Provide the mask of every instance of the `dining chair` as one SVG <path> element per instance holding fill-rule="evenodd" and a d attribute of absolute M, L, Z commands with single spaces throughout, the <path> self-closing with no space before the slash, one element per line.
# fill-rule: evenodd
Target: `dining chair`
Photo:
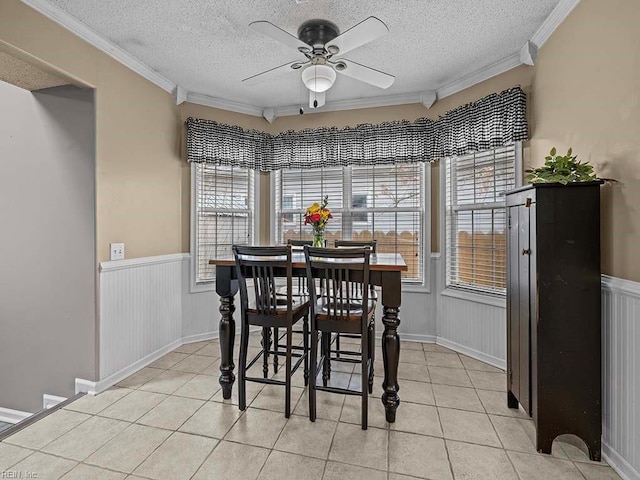
<path fill-rule="evenodd" d="M 337 248 L 348 248 L 367 247 L 371 248 L 371 253 L 375 256 L 377 253 L 377 240 L 373 239 L 371 240 L 335 240 L 334 246 Z M 331 343 L 335 343 L 335 350 L 332 351 L 338 359 L 343 354 L 349 354 L 352 352 L 341 350 L 340 341 L 341 334 L 336 334 Z M 372 342 L 370 346 L 372 357 L 375 362 L 375 320 L 372 325 L 373 331 L 370 337 Z M 377 301 L 377 293 L 374 287 L 371 285 L 369 298 L 371 298 Z M 359 335 L 342 334 L 343 337 L 354 338 L 359 338 Z M 370 380 L 370 393 L 372 392 L 373 376 Z M 330 366 L 329 368 L 329 375 L 330 373 Z"/>
<path fill-rule="evenodd" d="M 291 409 L 291 377 L 302 363 L 304 365 L 305 377 L 308 376 L 308 331 L 309 303 L 306 297 L 292 296 L 292 261 L 291 246 L 254 247 L 234 245 L 233 249 L 239 286 L 241 305 L 241 334 L 238 376 L 239 410 L 246 410 L 246 381 L 268 384 L 285 385 L 285 417 L 289 418 Z M 260 326 L 263 330 L 263 339 L 261 351 L 247 363 L 247 358 L 250 326 Z M 268 356 L 285 356 L 285 381 L 268 378 Z M 284 352 L 278 348 L 270 349 L 269 335 L 272 328 L 284 328 L 286 340 Z M 301 353 L 293 352 L 292 338 L 293 326 L 302 318 L 304 341 Z M 263 377 L 249 377 L 246 372 L 263 356 Z M 286 277 L 287 296 L 277 295 L 276 277 Z M 292 366 L 292 358 L 297 358 L 296 364 Z"/>
<path fill-rule="evenodd" d="M 291 295 L 295 297 L 308 297 L 308 290 L 306 286 L 306 277 L 296 276 L 293 280 Z M 302 252 L 304 245 L 312 245 L 313 241 L 311 240 L 291 239 L 287 239 L 287 245 L 291 246 L 292 252 L 297 251 Z M 279 329 L 275 326 L 273 334 L 273 345 L 275 350 L 279 349 L 280 336 Z M 277 295 L 282 296 L 287 296 L 287 285 L 278 287 L 277 291 Z M 278 356 L 274 354 L 273 362 L 274 372 L 277 373 L 279 368 Z M 308 372 L 305 370 L 304 379 L 304 385 L 308 385 Z M 298 334 L 304 334 L 303 330 L 293 330 L 293 333 Z M 294 344 L 292 348 L 295 350 L 302 348 Z"/>
<path fill-rule="evenodd" d="M 329 249 L 304 246 L 308 286 L 310 294 L 311 330 L 310 370 L 309 379 L 309 415 L 312 422 L 316 420 L 316 390 L 335 393 L 361 396 L 361 427 L 366 430 L 368 423 L 368 390 L 365 379 L 372 379 L 373 365 L 372 348 L 372 324 L 374 320 L 375 301 L 369 298 L 370 290 L 370 260 L 371 250 L 367 248 Z M 361 352 L 356 352 L 360 358 L 337 358 L 336 361 L 360 363 L 362 379 L 360 390 L 331 386 L 327 384 L 326 370 L 328 366 L 330 354 L 327 343 L 332 333 L 360 334 Z M 323 385 L 317 385 L 317 377 L 320 367 L 323 371 Z M 317 358 L 319 335 L 323 346 L 319 361 Z M 361 292 L 357 298 L 353 296 L 353 292 Z"/>

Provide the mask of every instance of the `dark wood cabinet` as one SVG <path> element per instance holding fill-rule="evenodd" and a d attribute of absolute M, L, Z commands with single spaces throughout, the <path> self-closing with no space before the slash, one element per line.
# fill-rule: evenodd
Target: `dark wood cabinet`
<path fill-rule="evenodd" d="M 518 408 L 518 402 L 536 422 L 536 450 L 550 454 L 553 440 L 560 434 L 575 434 L 586 443 L 592 460 L 601 460 L 601 296 L 600 241 L 600 182 L 568 184 L 536 184 L 506 193 L 508 224 L 507 249 L 507 357 L 508 407 Z"/>

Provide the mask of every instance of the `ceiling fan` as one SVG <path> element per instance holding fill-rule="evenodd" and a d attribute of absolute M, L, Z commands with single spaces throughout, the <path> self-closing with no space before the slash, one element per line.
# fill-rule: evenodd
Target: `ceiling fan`
<path fill-rule="evenodd" d="M 394 76 L 360 64 L 341 56 L 358 47 L 383 36 L 388 32 L 388 27 L 380 19 L 371 16 L 341 34 L 335 24 L 326 20 L 315 19 L 304 22 L 298 29 L 298 38 L 267 21 L 257 21 L 248 25 L 253 29 L 283 44 L 296 50 L 306 57 L 306 60 L 296 60 L 244 79 L 243 83 L 251 85 L 273 78 L 292 70 L 301 71 L 301 79 L 310 92 L 309 106 L 313 108 L 321 107 L 325 102 L 325 92 L 334 85 L 336 72 L 377 87 L 385 89 L 391 86 L 395 80 Z"/>

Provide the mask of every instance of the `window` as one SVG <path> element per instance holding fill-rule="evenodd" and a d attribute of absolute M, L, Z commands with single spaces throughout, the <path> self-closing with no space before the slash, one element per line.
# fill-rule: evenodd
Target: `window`
<path fill-rule="evenodd" d="M 328 245 L 333 245 L 334 239 L 377 240 L 377 251 L 381 253 L 401 253 L 410 269 L 402 274 L 405 280 L 421 282 L 423 278 L 424 262 L 423 254 L 424 238 L 424 164 L 408 164 L 341 167 L 279 171 L 276 175 L 276 241 L 284 243 L 289 239 L 312 239 L 312 229 L 304 224 L 303 216 L 306 207 L 321 200 L 325 195 L 329 196 L 329 207 L 334 217 L 328 224 L 325 230 Z M 293 196 L 297 199 L 293 208 L 288 199 Z"/>
<path fill-rule="evenodd" d="M 516 186 L 516 147 L 509 146 L 446 159 L 445 210 L 446 252 L 446 287 L 457 287 L 481 293 L 504 295 L 506 284 L 506 216 L 504 192 Z"/>
<path fill-rule="evenodd" d="M 352 194 L 352 210 L 356 211 L 358 209 L 366 209 L 368 205 L 368 194 Z M 359 213 L 352 213 L 352 220 L 355 222 L 368 222 L 368 215 L 366 211 Z"/>
<path fill-rule="evenodd" d="M 251 244 L 253 239 L 254 206 L 253 197 L 254 172 L 247 169 L 194 162 L 192 172 L 194 179 L 194 197 L 193 201 L 194 217 L 195 277 L 196 284 L 214 281 L 215 268 L 207 263 L 211 258 L 232 257 L 232 244 Z"/>

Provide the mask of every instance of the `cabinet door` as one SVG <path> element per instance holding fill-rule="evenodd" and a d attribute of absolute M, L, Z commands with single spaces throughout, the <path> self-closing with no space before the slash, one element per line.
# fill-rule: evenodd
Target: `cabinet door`
<path fill-rule="evenodd" d="M 531 211 L 529 206 L 521 205 L 517 207 L 519 212 L 518 248 L 515 254 L 518 258 L 518 285 L 519 291 L 518 300 L 519 320 L 519 369 L 520 367 L 519 378 L 520 403 L 527 413 L 531 414 L 531 335 L 530 294 L 532 287 L 530 280 L 530 272 L 531 234 L 530 229 Z"/>
<path fill-rule="evenodd" d="M 529 292 L 529 257 L 528 253 L 529 245 L 529 209 L 523 205 L 516 205 L 508 208 L 509 221 L 507 258 L 507 338 L 508 388 L 526 411 L 530 414 L 530 367 Z"/>
<path fill-rule="evenodd" d="M 508 207 L 507 266 L 507 368 L 508 366 L 507 376 L 508 390 L 519 400 L 520 396 L 520 386 L 519 375 L 520 355 L 519 351 L 520 347 L 519 336 L 520 321 L 519 298 L 519 259 L 517 255 L 517 249 L 519 245 L 518 232 L 519 234 L 519 211 L 517 206 L 512 207 Z"/>

